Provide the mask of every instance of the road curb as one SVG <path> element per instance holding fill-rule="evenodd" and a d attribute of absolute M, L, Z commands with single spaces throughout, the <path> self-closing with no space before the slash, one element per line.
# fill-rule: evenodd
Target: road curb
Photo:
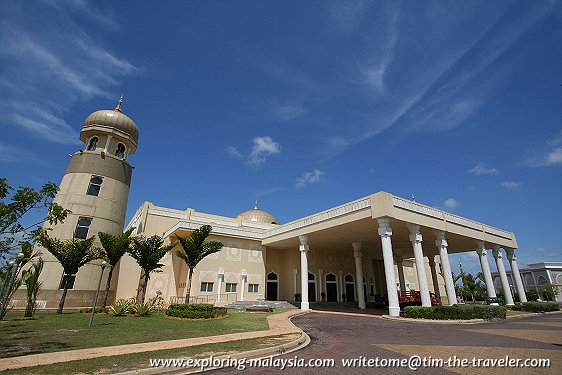
<path fill-rule="evenodd" d="M 487 320 L 483 319 L 461 320 L 442 320 L 420 319 L 408 318 L 400 317 L 396 317 L 388 315 L 382 315 L 381 318 L 387 320 L 397 321 L 404 322 L 421 323 L 428 324 L 471 324 L 492 323 L 504 321 L 504 320 Z M 562 313 L 562 311 L 555 312 L 533 313 L 511 316 L 507 316 L 505 320 L 511 319 L 516 319 L 530 317 L 535 317 L 539 315 L 554 314 L 558 314 Z"/>

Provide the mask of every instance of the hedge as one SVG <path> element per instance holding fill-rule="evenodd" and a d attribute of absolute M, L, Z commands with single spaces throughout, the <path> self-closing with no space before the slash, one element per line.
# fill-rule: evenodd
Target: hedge
<path fill-rule="evenodd" d="M 489 320 L 502 319 L 506 319 L 506 309 L 501 306 L 479 305 L 455 305 L 451 306 L 433 306 L 429 307 L 415 306 L 406 306 L 401 316 L 408 318 L 442 320 L 458 320 L 481 319 Z"/>
<path fill-rule="evenodd" d="M 210 304 L 195 304 L 191 305 L 183 304 L 176 304 L 170 306 L 166 311 L 166 315 L 180 318 L 195 319 L 201 319 L 214 318 L 224 316 L 227 314 L 227 309 L 222 307 L 215 307 Z"/>
<path fill-rule="evenodd" d="M 526 302 L 522 303 L 522 311 L 537 312 L 545 312 L 560 311 L 560 306 L 558 303 L 552 302 Z"/>

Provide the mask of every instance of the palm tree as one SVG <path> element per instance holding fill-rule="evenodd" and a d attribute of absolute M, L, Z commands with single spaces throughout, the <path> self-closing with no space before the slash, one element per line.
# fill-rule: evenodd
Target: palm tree
<path fill-rule="evenodd" d="M 106 307 L 113 271 L 116 265 L 122 257 L 129 249 L 131 241 L 130 235 L 135 228 L 131 228 L 117 236 L 103 232 L 99 232 L 98 235 L 103 248 L 103 258 L 106 260 L 110 267 L 103 300 L 103 307 Z"/>
<path fill-rule="evenodd" d="M 204 258 L 209 255 L 220 251 L 223 246 L 222 242 L 214 241 L 205 241 L 212 231 L 212 227 L 209 225 L 204 225 L 193 231 L 189 238 L 185 238 L 177 237 L 178 240 L 182 247 L 183 248 L 176 251 L 176 256 L 184 260 L 189 269 L 188 282 L 186 288 L 186 303 L 189 303 L 192 279 L 194 269 L 199 262 Z"/>
<path fill-rule="evenodd" d="M 132 238 L 132 245 L 128 251 L 131 256 L 135 259 L 144 272 L 141 276 L 144 280 L 142 285 L 140 302 L 143 303 L 145 298 L 147 285 L 150 277 L 150 272 L 154 271 L 159 272 L 158 268 L 165 266 L 159 262 L 167 252 L 173 248 L 176 244 L 175 243 L 167 246 L 162 246 L 164 241 L 161 236 L 155 235 L 148 238 L 141 236 Z"/>
<path fill-rule="evenodd" d="M 83 265 L 102 256 L 93 246 L 95 236 L 85 239 L 74 238 L 65 240 L 60 240 L 55 238 L 51 238 L 44 232 L 40 237 L 38 241 L 40 245 L 47 249 L 61 264 L 64 270 L 63 285 L 63 291 L 58 308 L 57 313 L 62 314 L 65 301 L 71 278 L 71 275 L 75 275 Z"/>
<path fill-rule="evenodd" d="M 32 263 L 31 267 L 27 270 L 23 270 L 21 278 L 26 287 L 27 295 L 27 304 L 25 313 L 24 317 L 33 317 L 36 307 L 35 302 L 36 304 L 37 294 L 42 283 L 39 280 L 39 276 L 43 268 L 43 262 L 42 258 L 38 258 L 37 262 Z"/>

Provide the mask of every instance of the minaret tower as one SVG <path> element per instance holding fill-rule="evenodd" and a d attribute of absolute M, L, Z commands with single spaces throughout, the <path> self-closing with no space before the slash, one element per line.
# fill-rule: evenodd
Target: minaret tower
<path fill-rule="evenodd" d="M 84 148 L 73 154 L 60 184 L 60 189 L 54 201 L 72 212 L 63 223 L 53 226 L 49 236 L 61 239 L 90 237 L 101 231 L 118 235 L 123 231 L 133 166 L 128 163 L 128 157 L 136 151 L 138 140 L 138 129 L 135 123 L 122 112 L 123 96 L 114 110 L 97 110 L 86 118 L 80 133 L 80 139 L 84 144 Z M 100 268 L 89 264 L 81 268 L 71 282 L 73 284 L 67 296 L 65 307 L 90 305 L 98 283 Z M 56 259 L 47 251 L 43 251 L 45 266 L 42 274 L 43 292 L 39 299 L 47 299 L 47 307 L 55 307 L 60 296 L 59 290 L 62 282 L 63 269 Z"/>

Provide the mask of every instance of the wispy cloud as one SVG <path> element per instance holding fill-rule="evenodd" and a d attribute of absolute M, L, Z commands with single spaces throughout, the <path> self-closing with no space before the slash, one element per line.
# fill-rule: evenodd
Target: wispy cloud
<path fill-rule="evenodd" d="M 298 187 L 303 187 L 307 185 L 317 183 L 320 181 L 321 177 L 325 173 L 317 169 L 312 170 L 314 171 L 306 172 L 302 173 L 302 175 L 296 178 L 296 182 L 295 186 Z"/>
<path fill-rule="evenodd" d="M 560 146 L 562 143 L 562 130 L 561 132 L 546 142 L 546 150 L 537 153 L 528 159 L 524 163 L 525 166 L 530 167 L 546 167 L 551 166 L 562 165 L 562 146 Z"/>
<path fill-rule="evenodd" d="M 562 147 L 558 147 L 548 153 L 545 163 L 545 165 L 549 166 L 550 165 L 558 165 L 562 164 Z"/>
<path fill-rule="evenodd" d="M 336 21 L 336 25 L 342 30 L 346 32 L 353 32 L 361 22 L 365 15 L 365 11 L 368 5 L 367 1 L 363 0 L 337 0 L 331 4 L 330 13 L 334 20 Z"/>
<path fill-rule="evenodd" d="M 499 172 L 496 168 L 488 167 L 483 163 L 479 163 L 474 167 L 468 170 L 467 172 L 474 175 L 495 175 L 499 173 Z"/>
<path fill-rule="evenodd" d="M 99 42 L 88 35 L 88 22 L 106 27 L 108 23 L 116 25 L 109 15 L 103 16 L 104 12 L 81 0 L 65 1 L 43 2 L 27 8 L 26 4 L 7 6 L 5 14 L 0 20 L 0 43 L 3 47 L 0 51 L 0 60 L 5 68 L 0 79 L 0 88 L 3 92 L 3 98 L 0 102 L 0 124 L 7 126 L 15 126 L 28 131 L 34 136 L 43 138 L 53 142 L 70 144 L 79 142 L 76 129 L 68 125 L 63 116 L 77 101 L 86 101 L 96 97 L 116 98 L 109 92 L 119 84 L 118 78 L 138 73 L 139 69 L 126 60 L 118 57 L 101 46 Z"/>
<path fill-rule="evenodd" d="M 251 152 L 248 158 L 248 163 L 254 167 L 258 167 L 262 165 L 270 156 L 278 154 L 281 152 L 281 148 L 280 144 L 274 141 L 271 137 L 267 136 L 260 137 L 253 137 L 253 144 Z"/>
<path fill-rule="evenodd" d="M 459 207 L 461 204 L 460 202 L 453 198 L 447 198 L 443 203 L 444 207 L 448 209 L 453 210 Z"/>
<path fill-rule="evenodd" d="M 32 161 L 36 160 L 36 156 L 32 152 L 25 150 L 20 147 L 15 147 L 6 144 L 0 143 L 0 162 L 7 162 L 9 163 L 13 162 L 28 161 Z"/>
<path fill-rule="evenodd" d="M 562 254 L 560 251 L 556 250 L 546 249 L 547 248 L 540 246 L 542 247 L 537 247 L 536 251 L 544 257 L 549 258 L 556 258 L 562 255 Z"/>
<path fill-rule="evenodd" d="M 505 188 L 507 189 L 514 190 L 519 190 L 522 185 L 522 183 L 517 181 L 505 181 L 500 184 L 500 185 Z"/>
<path fill-rule="evenodd" d="M 235 158 L 242 159 L 244 158 L 243 154 L 235 147 L 231 146 L 229 146 L 225 149 L 226 153 Z"/>
<path fill-rule="evenodd" d="M 308 112 L 304 107 L 302 102 L 293 100 L 288 100 L 282 101 L 278 99 L 269 99 L 268 102 L 268 106 L 271 114 L 276 121 L 289 121 L 297 118 L 302 116 Z"/>

